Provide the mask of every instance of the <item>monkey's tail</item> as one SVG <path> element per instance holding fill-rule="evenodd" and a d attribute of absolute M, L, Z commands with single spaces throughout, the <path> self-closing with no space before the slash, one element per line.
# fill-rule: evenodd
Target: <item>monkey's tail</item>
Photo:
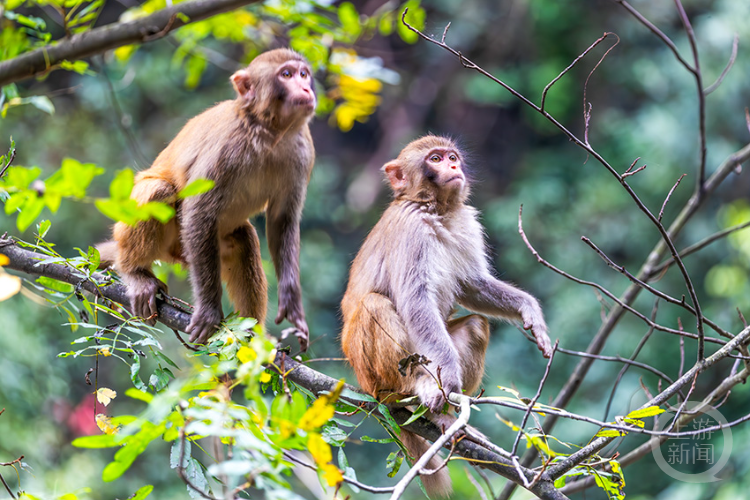
<path fill-rule="evenodd" d="M 103 269 L 112 265 L 115 263 L 117 257 L 118 249 L 117 242 L 113 240 L 110 240 L 97 244 L 96 247 L 100 254 L 100 263 L 98 267 L 101 269 Z"/>
<path fill-rule="evenodd" d="M 432 474 L 420 476 L 425 489 L 430 497 L 448 497 L 452 491 L 452 488 L 450 476 L 447 467 L 444 467 Z M 417 460 L 429 449 L 430 445 L 425 439 L 415 434 L 404 429 L 401 429 L 400 439 L 412 457 Z M 434 470 L 442 466 L 442 462 L 436 454 L 429 461 L 426 468 Z"/>

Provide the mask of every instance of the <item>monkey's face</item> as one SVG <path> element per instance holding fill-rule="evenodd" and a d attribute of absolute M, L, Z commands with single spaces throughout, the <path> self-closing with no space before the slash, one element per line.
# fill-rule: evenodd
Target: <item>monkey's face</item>
<path fill-rule="evenodd" d="M 281 112 L 282 118 L 292 119 L 297 116 L 306 118 L 310 116 L 316 107 L 316 99 L 313 80 L 309 67 L 305 62 L 297 60 L 290 60 L 279 66 L 276 71 L 276 78 L 277 98 L 281 103 Z"/>
<path fill-rule="evenodd" d="M 437 187 L 438 191 L 447 194 L 459 193 L 463 191 L 466 186 L 466 180 L 461 159 L 457 151 L 450 148 L 434 148 L 428 152 L 425 156 L 423 164 L 423 171 L 425 179 L 433 184 Z"/>

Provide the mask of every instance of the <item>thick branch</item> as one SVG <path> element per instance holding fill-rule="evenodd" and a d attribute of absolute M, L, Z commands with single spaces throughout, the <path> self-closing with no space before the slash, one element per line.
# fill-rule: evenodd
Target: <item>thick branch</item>
<path fill-rule="evenodd" d="M 160 10 L 149 16 L 131 21 L 107 25 L 60 40 L 49 46 L 37 49 L 0 63 L 0 87 L 20 80 L 45 73 L 65 60 L 74 60 L 84 58 L 126 45 L 151 41 L 162 37 L 174 30 L 189 23 L 202 20 L 217 14 L 227 12 L 259 0 L 193 0 Z"/>
<path fill-rule="evenodd" d="M 21 248 L 12 240 L 0 238 L 0 254 L 6 255 L 10 261 L 7 268 L 34 275 L 42 275 L 75 285 L 79 285 L 84 277 L 81 273 L 65 265 L 52 263 L 37 265 L 40 260 L 45 260 L 47 256 Z M 514 466 L 510 460 L 471 441 L 465 439 L 456 444 L 454 452 L 467 459 L 476 461 L 483 467 L 519 484 L 529 483 L 538 475 L 528 469 Z M 286 356 L 284 352 L 279 352 L 275 362 L 286 378 L 307 389 L 316 395 L 333 391 L 338 384 L 338 380 L 316 371 Z M 101 273 L 94 273 L 93 280 L 87 280 L 81 284 L 83 289 L 116 302 L 127 303 L 126 287 L 122 284 L 114 283 Z M 184 331 L 190 322 L 190 314 L 183 311 L 157 298 L 158 320 L 170 328 Z M 548 476 L 544 473 L 538 481 L 530 486 L 530 491 L 541 498 L 551 500 L 563 500 L 568 498 L 557 490 Z M 404 426 L 404 428 L 433 442 L 440 438 L 443 432 L 432 423 L 423 418 Z M 391 413 L 399 424 L 403 424 L 412 416 L 411 412 L 402 408 L 394 408 Z M 375 411 L 376 404 L 350 400 L 351 404 Z M 519 469 L 527 477 L 523 478 L 519 475 Z M 357 389 L 348 386 L 352 391 Z"/>

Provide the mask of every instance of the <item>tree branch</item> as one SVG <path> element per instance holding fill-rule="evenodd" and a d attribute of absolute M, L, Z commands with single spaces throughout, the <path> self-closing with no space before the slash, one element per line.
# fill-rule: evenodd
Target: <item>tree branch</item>
<path fill-rule="evenodd" d="M 193 0 L 160 10 L 149 16 L 132 21 L 110 24 L 57 41 L 51 45 L 34 50 L 5 61 L 0 62 L 0 87 L 27 78 L 45 73 L 58 65 L 63 61 L 81 59 L 129 44 L 148 42 L 162 37 L 174 30 L 187 24 L 205 19 L 214 15 L 230 11 L 259 0 Z"/>
<path fill-rule="evenodd" d="M 63 264 L 38 264 L 49 256 L 21 248 L 14 240 L 0 238 L 0 254 L 6 255 L 10 261 L 7 268 L 38 276 L 45 276 L 76 285 L 89 292 L 120 303 L 127 303 L 126 287 L 113 281 L 102 273 L 93 273 L 92 279 L 85 279 L 83 273 Z M 546 500 L 564 500 L 568 498 L 559 492 L 547 474 L 543 474 L 535 484 L 530 483 L 537 475 L 530 469 L 514 466 L 510 460 L 465 438 L 455 445 L 455 453 L 519 484 L 530 484 L 529 491 Z M 317 395 L 333 391 L 338 384 L 338 380 L 310 368 L 288 357 L 284 352 L 280 351 L 277 355 L 275 362 L 276 367 L 283 367 L 283 376 Z M 177 330 L 185 331 L 190 321 L 190 314 L 173 306 L 157 296 L 158 320 L 168 327 Z M 437 426 L 423 417 L 403 427 L 433 442 L 439 439 L 444 434 Z M 400 426 L 412 417 L 412 412 L 402 408 L 393 408 L 391 413 Z M 345 399 L 342 395 L 342 399 L 355 406 L 360 406 L 371 411 L 376 411 L 377 404 Z M 350 390 L 357 391 L 355 387 L 347 386 Z"/>

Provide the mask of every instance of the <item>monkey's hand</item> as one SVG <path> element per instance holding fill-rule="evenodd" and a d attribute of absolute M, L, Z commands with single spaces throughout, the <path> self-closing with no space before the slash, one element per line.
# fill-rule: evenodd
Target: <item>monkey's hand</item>
<path fill-rule="evenodd" d="M 199 304 L 194 311 L 189 325 L 186 330 L 190 335 L 189 340 L 192 343 L 204 344 L 217 329 L 223 318 L 223 313 L 220 308 L 202 307 Z"/>
<path fill-rule="evenodd" d="M 523 324 L 523 328 L 531 331 L 536 341 L 538 348 L 542 353 L 545 358 L 550 358 L 552 354 L 552 346 L 547 331 L 547 326 L 545 322 L 539 305 L 535 300 L 532 307 L 524 307 L 521 313 Z"/>
<path fill-rule="evenodd" d="M 160 291 L 167 293 L 167 285 L 155 278 L 137 279 L 134 283 L 129 283 L 128 294 L 133 312 L 137 316 L 143 318 L 144 322 L 152 326 L 155 325 L 157 314 L 156 294 Z"/>
<path fill-rule="evenodd" d="M 306 322 L 301 300 L 300 295 L 298 291 L 279 289 L 279 308 L 275 323 L 279 325 L 286 317 L 296 328 L 295 335 L 299 341 L 301 351 L 305 353 L 309 344 L 309 329 Z"/>
<path fill-rule="evenodd" d="M 435 413 L 440 413 L 447 401 L 446 398 L 451 392 L 462 394 L 461 373 L 460 367 L 457 369 L 445 369 L 441 370 L 440 378 L 442 385 L 442 390 L 438 385 L 437 381 L 429 373 L 424 373 L 417 382 L 415 391 L 421 402 L 425 406 Z"/>

